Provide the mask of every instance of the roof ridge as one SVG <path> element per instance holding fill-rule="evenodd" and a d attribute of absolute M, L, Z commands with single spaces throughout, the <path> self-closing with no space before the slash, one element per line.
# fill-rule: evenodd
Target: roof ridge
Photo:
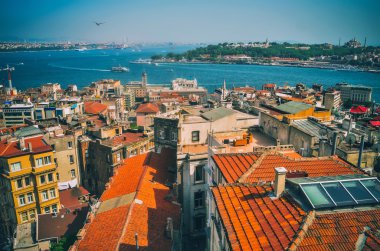
<path fill-rule="evenodd" d="M 237 181 L 237 182 L 242 183 L 246 182 L 245 181 L 254 171 L 262 162 L 265 157 L 271 153 L 267 152 L 264 152 L 259 157 L 251 166 L 246 172 L 241 175 L 241 176 Z"/>
<path fill-rule="evenodd" d="M 298 246 L 302 241 L 306 235 L 310 226 L 312 225 L 316 215 L 314 210 L 310 210 L 307 215 L 304 219 L 299 228 L 298 234 L 296 234 L 293 238 L 293 239 L 289 244 L 288 250 L 293 251 L 295 251 L 298 247 Z"/>
<path fill-rule="evenodd" d="M 139 193 L 141 187 L 148 168 L 148 164 L 149 164 L 152 157 L 153 153 L 150 152 L 148 157 L 148 161 L 144 162 L 144 170 L 141 176 L 132 202 L 128 210 L 128 214 L 125 222 L 123 228 L 122 232 L 118 240 L 115 250 L 116 251 L 120 250 L 120 245 L 125 234 L 127 229 L 127 227 L 131 218 L 131 216 L 135 203 L 136 205 L 135 201 Z"/>

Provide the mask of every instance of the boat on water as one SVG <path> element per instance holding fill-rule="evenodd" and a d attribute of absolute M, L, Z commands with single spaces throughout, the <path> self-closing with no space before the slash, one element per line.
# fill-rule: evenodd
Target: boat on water
<path fill-rule="evenodd" d="M 140 58 L 134 61 L 129 62 L 131 63 L 136 64 L 150 64 L 153 62 L 149 59 L 144 59 Z"/>
<path fill-rule="evenodd" d="M 129 68 L 128 67 L 120 66 L 115 66 L 117 67 L 113 67 L 110 69 L 114 72 L 129 72 Z"/>

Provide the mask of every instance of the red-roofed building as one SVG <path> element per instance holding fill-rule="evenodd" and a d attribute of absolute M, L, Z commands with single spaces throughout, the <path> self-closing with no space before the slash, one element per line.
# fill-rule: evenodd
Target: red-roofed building
<path fill-rule="evenodd" d="M 362 115 L 367 113 L 368 112 L 368 108 L 363 106 L 353 106 L 352 108 L 351 106 L 350 112 L 351 114 Z"/>
<path fill-rule="evenodd" d="M 175 197 L 167 184 L 174 181 L 174 177 L 168 171 L 167 167 L 171 158 L 157 153 L 149 153 L 128 159 L 117 171 L 107 187 L 101 198 L 101 203 L 95 215 L 90 217 L 91 222 L 84 227 L 79 233 L 81 237 L 70 250 L 136 250 L 136 237 L 138 241 L 139 250 L 177 250 L 179 242 L 178 234 L 180 219 L 180 206 L 174 202 Z"/>
<path fill-rule="evenodd" d="M 217 185 L 211 188 L 212 198 L 210 205 L 211 225 L 210 243 L 209 250 L 336 250 L 379 250 L 380 239 L 378 234 L 373 234 L 380 230 L 380 212 L 378 208 L 379 202 L 372 197 L 372 205 L 362 205 L 352 200 L 352 206 L 346 207 L 338 201 L 344 198 L 343 194 L 335 194 L 336 190 L 329 189 L 337 183 L 347 186 L 350 191 L 356 179 L 362 179 L 367 184 L 380 184 L 376 178 L 372 178 L 335 156 L 319 158 L 303 158 L 297 155 L 290 159 L 289 154 L 264 153 L 260 155 L 252 153 L 248 154 L 217 154 L 212 156 L 210 169 L 213 170 L 213 184 Z M 323 186 L 317 182 L 328 182 L 322 184 L 328 190 L 330 198 L 335 204 L 331 203 L 330 208 L 316 206 L 322 196 L 310 191 L 316 198 L 307 197 L 307 193 L 300 188 L 301 184 L 308 186 Z M 376 194 L 377 189 L 373 186 L 366 186 L 368 193 Z"/>
<path fill-rule="evenodd" d="M 380 121 L 371 121 L 369 122 L 371 126 L 376 127 L 380 127 Z"/>
<path fill-rule="evenodd" d="M 272 83 L 266 83 L 268 84 L 263 84 L 262 89 L 265 90 L 269 91 L 271 93 L 275 93 L 276 88 L 276 84 Z"/>
<path fill-rule="evenodd" d="M 84 186 L 89 189 L 92 194 L 101 195 L 104 189 L 105 185 L 116 170 L 122 164 L 124 160 L 134 156 L 146 153 L 154 147 L 153 139 L 153 135 L 149 134 L 126 132 L 108 139 L 92 141 L 90 142 L 87 150 L 88 156 L 86 162 L 91 168 L 86 169 L 86 172 L 81 176 Z"/>
<path fill-rule="evenodd" d="M 90 114 L 97 114 L 95 115 L 102 114 L 106 114 L 108 106 L 104 104 L 98 103 L 100 102 L 96 102 L 86 101 L 88 102 L 84 102 L 84 107 L 85 113 Z"/>
<path fill-rule="evenodd" d="M 156 104 L 150 103 L 142 103 L 136 110 L 136 116 L 137 126 L 141 126 L 145 128 L 150 126 L 153 125 L 154 119 L 154 117 L 158 115 L 159 113 L 159 108 Z"/>
<path fill-rule="evenodd" d="M 34 222 L 37 214 L 56 212 L 60 209 L 60 203 L 57 182 L 57 168 L 53 160 L 53 149 L 44 141 L 42 135 L 25 138 L 11 138 L 5 139 L 0 142 L 0 162 L 2 163 L 0 169 L 0 198 L 7 198 L 5 202 L 0 207 L 0 241 L 3 238 L 11 238 L 17 225 L 27 223 Z"/>

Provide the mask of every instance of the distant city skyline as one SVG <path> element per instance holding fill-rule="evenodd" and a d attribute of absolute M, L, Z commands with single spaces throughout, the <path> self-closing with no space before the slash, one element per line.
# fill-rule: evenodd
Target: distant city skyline
<path fill-rule="evenodd" d="M 380 45 L 380 33 L 378 15 L 380 7 L 380 1 L 367 0 L 359 1 L 354 0 L 320 1 L 290 0 L 286 1 L 272 0 L 266 1 L 240 0 L 231 1 L 219 0 L 203 1 L 199 0 L 187 1 L 162 0 L 158 1 L 140 0 L 115 0 L 103 1 L 91 0 L 76 1 L 72 0 L 38 1 L 16 0 L 3 2 L 0 9 L 0 41 L 18 40 L 33 41 L 116 42 L 135 42 L 158 43 L 163 42 L 186 43 L 205 43 L 263 41 L 267 38 L 271 41 L 282 41 L 309 43 L 326 43 L 338 44 L 340 38 L 342 44 L 355 37 L 359 41 L 363 43 L 367 37 L 367 45 Z M 94 22 L 105 22 L 99 26 Z"/>

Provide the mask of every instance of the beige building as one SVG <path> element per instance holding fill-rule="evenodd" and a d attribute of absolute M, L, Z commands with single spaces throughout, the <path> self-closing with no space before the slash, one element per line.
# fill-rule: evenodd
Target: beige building
<path fill-rule="evenodd" d="M 324 102 L 325 108 L 331 110 L 332 108 L 337 109 L 339 108 L 342 102 L 341 99 L 340 92 L 338 91 L 333 91 L 335 92 L 325 93 L 324 100 Z"/>
<path fill-rule="evenodd" d="M 59 90 L 61 90 L 61 88 L 60 84 L 56 83 L 48 83 L 43 85 L 42 84 L 41 89 L 42 93 L 54 94 L 55 93 Z"/>
<path fill-rule="evenodd" d="M 45 135 L 44 137 L 47 143 L 52 147 L 54 155 L 54 161 L 57 167 L 57 173 L 58 189 L 62 190 L 66 189 L 70 187 L 77 187 L 80 183 L 80 175 L 78 159 L 78 150 L 76 138 L 74 135 L 65 135 L 62 130 L 63 129 L 59 128 L 52 132 Z"/>

